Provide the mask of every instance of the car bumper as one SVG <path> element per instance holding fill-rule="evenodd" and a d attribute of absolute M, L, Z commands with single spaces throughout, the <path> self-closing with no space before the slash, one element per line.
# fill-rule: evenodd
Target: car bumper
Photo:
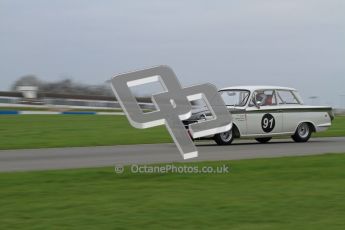
<path fill-rule="evenodd" d="M 331 126 L 331 123 L 326 123 L 318 125 L 316 127 L 316 132 L 320 132 L 325 131 Z"/>

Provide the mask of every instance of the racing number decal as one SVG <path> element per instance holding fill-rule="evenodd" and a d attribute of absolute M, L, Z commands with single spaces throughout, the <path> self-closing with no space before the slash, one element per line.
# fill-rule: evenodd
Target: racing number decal
<path fill-rule="evenodd" d="M 262 119 L 261 124 L 263 131 L 267 133 L 271 132 L 274 129 L 275 125 L 275 121 L 274 117 L 270 114 L 265 114 Z"/>

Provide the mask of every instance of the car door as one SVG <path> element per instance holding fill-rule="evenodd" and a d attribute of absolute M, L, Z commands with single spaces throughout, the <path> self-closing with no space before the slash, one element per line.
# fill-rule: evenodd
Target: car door
<path fill-rule="evenodd" d="M 255 135 L 262 136 L 268 136 L 280 133 L 282 132 L 283 123 L 282 114 L 279 105 L 277 104 L 277 100 L 275 90 L 267 89 L 258 90 L 253 93 L 252 99 L 249 104 L 246 110 L 247 132 L 246 136 L 251 136 Z"/>
<path fill-rule="evenodd" d="M 279 104 L 282 110 L 283 116 L 283 132 L 290 133 L 294 133 L 301 120 L 304 120 L 305 116 L 308 114 L 308 118 L 313 116 L 309 113 L 309 114 L 305 112 L 303 113 L 299 112 L 298 108 L 300 108 L 301 104 L 301 103 L 298 98 L 293 91 L 289 90 L 277 90 L 276 92 L 278 104 Z"/>

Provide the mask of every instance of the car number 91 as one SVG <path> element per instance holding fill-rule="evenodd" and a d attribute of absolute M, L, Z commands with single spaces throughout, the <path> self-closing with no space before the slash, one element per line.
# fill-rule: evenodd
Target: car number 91
<path fill-rule="evenodd" d="M 262 117 L 261 126 L 264 132 L 268 133 L 272 131 L 274 129 L 275 125 L 275 118 L 270 114 L 266 114 Z"/>

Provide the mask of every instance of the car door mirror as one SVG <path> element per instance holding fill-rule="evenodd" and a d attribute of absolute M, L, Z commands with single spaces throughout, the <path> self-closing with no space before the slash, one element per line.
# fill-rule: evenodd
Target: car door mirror
<path fill-rule="evenodd" d="M 260 101 L 256 101 L 256 106 L 259 110 L 261 106 L 262 104 L 262 102 Z"/>

